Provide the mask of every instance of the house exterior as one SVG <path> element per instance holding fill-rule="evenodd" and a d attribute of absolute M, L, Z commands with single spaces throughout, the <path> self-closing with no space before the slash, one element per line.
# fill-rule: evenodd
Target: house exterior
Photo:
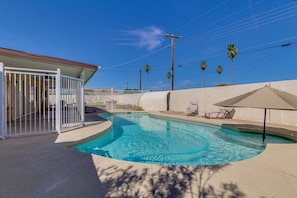
<path fill-rule="evenodd" d="M 1 80 L 0 91 L 1 95 L 0 100 L 0 138 L 4 138 L 8 136 L 30 135 L 51 132 L 60 132 L 64 129 L 84 124 L 84 86 L 95 73 L 98 69 L 98 66 L 79 62 L 24 52 L 5 48 L 0 48 L 0 82 Z"/>

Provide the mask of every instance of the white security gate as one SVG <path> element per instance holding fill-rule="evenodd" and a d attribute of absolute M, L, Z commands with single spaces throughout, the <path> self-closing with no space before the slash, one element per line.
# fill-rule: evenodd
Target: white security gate
<path fill-rule="evenodd" d="M 84 112 L 84 106 L 83 95 L 84 95 L 83 91 L 84 83 L 82 79 L 79 79 L 65 76 L 61 76 L 61 87 L 60 91 L 61 101 L 61 125 L 62 129 L 73 127 L 83 124 Z"/>
<path fill-rule="evenodd" d="M 0 137 L 38 134 L 52 132 L 56 132 L 60 133 L 62 129 L 83 124 L 84 120 L 83 86 L 83 79 L 78 79 L 60 75 L 60 68 L 56 71 L 44 70 L 26 69 L 22 68 L 4 67 L 4 72 L 0 73 L 1 77 L 0 78 L 1 83 L 0 92 L 4 93 L 1 98 L 1 104 L 4 104 L 5 110 L 1 112 L 1 123 L 5 123 L 5 127 L 1 127 Z"/>

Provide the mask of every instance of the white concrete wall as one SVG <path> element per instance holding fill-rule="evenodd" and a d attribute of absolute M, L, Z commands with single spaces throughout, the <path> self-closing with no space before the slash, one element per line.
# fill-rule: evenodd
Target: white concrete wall
<path fill-rule="evenodd" d="M 112 101 L 110 100 L 118 101 L 119 99 L 119 95 L 110 95 L 106 94 L 104 95 L 86 95 L 84 96 L 84 100 L 86 105 L 94 105 L 105 104 L 107 100 L 108 101 Z"/>
<path fill-rule="evenodd" d="M 149 92 L 144 94 L 140 99 L 140 105 L 144 110 L 149 111 L 166 111 L 167 109 L 167 94 L 170 92 L 166 91 L 163 91 L 159 92 Z"/>
<path fill-rule="evenodd" d="M 265 83 L 248 84 L 217 87 L 195 89 L 181 90 L 176 90 L 171 93 L 170 104 L 170 110 L 179 111 L 184 111 L 190 103 L 192 101 L 197 101 L 199 106 L 199 115 L 203 115 L 208 112 L 218 111 L 220 107 L 213 105 L 216 103 L 239 95 L 260 88 L 264 87 L 265 85 L 269 85 L 273 88 L 279 89 L 293 94 L 297 96 L 297 80 L 292 80 L 288 81 L 281 81 Z M 281 124 L 285 124 L 297 126 L 297 111 L 268 110 L 267 111 L 267 122 L 270 123 Z M 236 108 L 234 119 L 248 120 L 259 121 L 263 121 L 264 117 L 264 109 L 240 108 Z"/>
<path fill-rule="evenodd" d="M 106 104 L 106 100 L 107 101 L 113 100 L 117 102 L 117 104 L 127 104 L 140 106 L 140 99 L 144 93 L 139 93 L 137 94 L 117 94 L 111 95 L 105 94 L 99 95 L 101 94 L 95 95 L 85 95 L 84 98 L 86 105 L 93 105 Z"/>
<path fill-rule="evenodd" d="M 191 89 L 170 91 L 170 98 L 169 109 L 175 111 L 179 111 L 184 112 L 191 102 L 198 102 L 199 108 L 198 110 L 201 117 L 206 112 L 214 112 L 222 108 L 214 105 L 216 103 L 265 86 L 265 85 L 269 85 L 273 88 L 278 89 L 297 95 L 297 80 L 289 80 L 287 81 L 278 81 L 274 82 L 260 83 L 215 87 Z M 109 95 L 85 95 L 85 101 L 87 105 L 103 103 L 111 98 L 117 101 L 118 104 L 127 104 L 140 106 L 147 111 L 167 111 L 167 95 L 169 91 L 161 91 L 159 92 L 151 92 L 135 94 L 120 94 L 111 96 Z M 267 123 L 284 124 L 297 126 L 297 111 L 267 110 Z M 263 122 L 264 116 L 264 109 L 241 108 L 237 108 L 233 118 L 236 119 L 258 121 Z"/>
<path fill-rule="evenodd" d="M 141 106 L 140 103 L 140 98 L 145 94 L 143 93 L 139 93 L 135 94 L 128 94 L 118 95 L 118 99 L 117 103 L 120 104 L 127 104 Z"/>

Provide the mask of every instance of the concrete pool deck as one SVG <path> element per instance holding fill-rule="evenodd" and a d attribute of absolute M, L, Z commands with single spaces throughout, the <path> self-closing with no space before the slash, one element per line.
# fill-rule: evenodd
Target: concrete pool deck
<path fill-rule="evenodd" d="M 86 123 L 86 127 L 62 133 L 60 135 L 54 134 L 6 139 L 0 141 L 0 197 L 132 197 L 227 197 L 231 195 L 235 197 L 297 197 L 297 144 L 268 144 L 264 152 L 254 158 L 219 166 L 165 166 L 126 162 L 89 154 L 77 152 L 67 147 L 105 130 L 110 126 L 110 122 L 103 120 L 91 113 L 86 115 L 91 121 Z M 207 119 L 196 116 L 187 116 L 176 113 L 171 114 L 156 112 L 150 112 L 151 114 L 194 121 L 206 122 L 218 125 L 246 126 L 251 128 L 251 124 L 261 128 L 262 123 L 258 123 L 234 120 Z M 290 133 L 297 134 L 297 127 L 266 124 L 269 127 L 283 129 L 284 133 Z"/>

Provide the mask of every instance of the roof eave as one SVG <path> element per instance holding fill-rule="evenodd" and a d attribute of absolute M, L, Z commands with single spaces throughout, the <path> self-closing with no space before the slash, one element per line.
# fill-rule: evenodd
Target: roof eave
<path fill-rule="evenodd" d="M 85 68 L 97 71 L 98 70 L 98 66 L 96 65 L 90 64 L 74 61 L 67 60 L 65 59 L 57 58 L 49 56 L 40 55 L 31 53 L 24 52 L 22 51 L 14 50 L 6 48 L 0 48 L 0 54 L 5 54 L 5 55 L 18 57 L 25 58 L 42 61 L 51 62 L 59 64 L 70 65 Z"/>

